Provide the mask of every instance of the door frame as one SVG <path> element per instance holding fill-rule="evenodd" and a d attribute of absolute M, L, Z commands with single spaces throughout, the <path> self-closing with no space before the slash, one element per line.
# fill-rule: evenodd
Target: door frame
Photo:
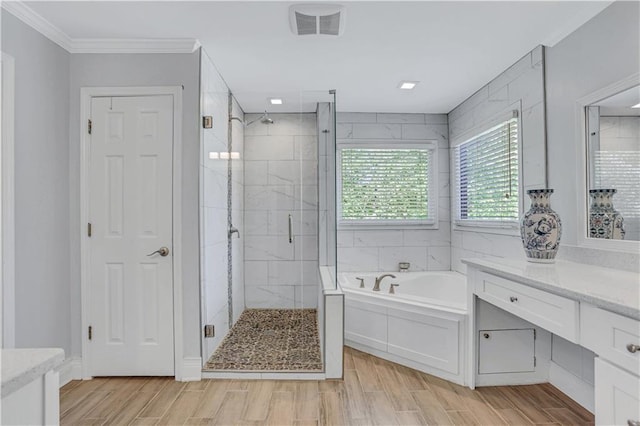
<path fill-rule="evenodd" d="M 90 261 L 91 257 L 89 239 L 87 235 L 87 224 L 89 220 L 89 158 L 90 152 L 88 148 L 89 136 L 87 129 L 91 111 L 91 101 L 93 97 L 123 97 L 173 95 L 173 155 L 172 164 L 173 168 L 172 187 L 172 232 L 173 254 L 172 258 L 173 274 L 173 325 L 174 375 L 176 380 L 182 380 L 184 375 L 183 360 L 183 317 L 182 274 L 182 145 L 182 86 L 151 86 L 149 87 L 81 87 L 80 119 L 80 221 L 78 229 L 80 233 L 81 295 L 81 308 L 82 378 L 87 379 L 91 378 L 90 371 L 91 360 L 86 331 L 90 323 Z"/>

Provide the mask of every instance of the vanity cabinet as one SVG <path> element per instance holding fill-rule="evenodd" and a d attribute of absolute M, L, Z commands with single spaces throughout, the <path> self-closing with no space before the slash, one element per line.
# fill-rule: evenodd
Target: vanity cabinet
<path fill-rule="evenodd" d="M 479 335 L 475 325 L 474 308 L 476 298 L 481 299 L 531 323 L 592 351 L 596 354 L 594 396 L 596 425 L 617 425 L 640 426 L 640 291 L 638 274 L 592 266 L 559 261 L 550 265 L 533 265 L 525 261 L 505 260 L 469 259 L 462 261 L 468 265 L 469 294 L 470 308 L 469 335 L 473 340 Z M 473 388 L 478 373 L 477 350 L 480 344 L 477 339 L 470 342 L 471 351 L 469 384 Z"/>
<path fill-rule="evenodd" d="M 578 302 L 570 299 L 533 288 L 490 274 L 482 272 L 476 285 L 476 293 L 478 297 L 513 314 L 545 329 L 572 342 L 577 342 L 578 336 Z"/>
<path fill-rule="evenodd" d="M 638 377 L 608 362 L 600 357 L 595 359 L 595 416 L 597 425 L 621 425 L 636 426 L 640 425 L 640 386 Z"/>
<path fill-rule="evenodd" d="M 604 425 L 621 424 L 632 426 L 640 426 L 640 321 L 619 315 L 584 303 L 581 308 L 581 344 L 599 355 L 595 360 L 595 395 L 596 423 Z"/>
<path fill-rule="evenodd" d="M 35 348 L 33 349 L 3 349 L 1 355 L 2 362 L 0 375 L 2 379 L 1 424 L 6 425 L 57 425 L 59 421 L 59 374 L 56 370 L 64 360 L 64 350 L 54 348 Z"/>
<path fill-rule="evenodd" d="M 623 316 L 586 304 L 581 305 L 581 335 L 580 339 L 581 345 L 589 349 L 604 359 L 640 377 L 640 321 Z"/>

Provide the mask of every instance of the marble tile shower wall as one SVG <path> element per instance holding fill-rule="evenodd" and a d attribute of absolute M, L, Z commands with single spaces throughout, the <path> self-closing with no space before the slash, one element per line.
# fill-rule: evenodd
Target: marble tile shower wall
<path fill-rule="evenodd" d="M 447 114 L 402 114 L 380 113 L 337 113 L 337 142 L 378 139 L 389 140 L 433 140 L 438 142 L 439 175 L 438 180 L 438 229 L 421 230 L 411 229 L 350 230 L 338 229 L 337 235 L 338 255 L 338 271 L 398 271 L 398 262 L 405 261 L 411 262 L 411 271 L 450 270 L 450 206 L 449 183 L 449 152 Z"/>
<path fill-rule="evenodd" d="M 215 338 L 204 339 L 205 360 L 211 355 L 229 329 L 227 296 L 228 297 L 227 219 L 227 194 L 227 160 L 209 159 L 209 152 L 227 152 L 228 89 L 209 58 L 203 52 L 201 64 L 201 103 L 202 115 L 213 116 L 214 125 L 212 129 L 201 129 L 202 146 L 201 159 L 200 217 L 201 225 L 201 282 L 203 323 L 214 325 L 216 330 Z"/>
<path fill-rule="evenodd" d="M 514 107 L 520 109 L 522 149 L 522 178 L 524 189 L 540 188 L 545 187 L 545 141 L 544 104 L 543 53 L 541 45 L 521 59 L 449 113 L 449 137 L 452 149 L 467 138 L 471 137 L 496 115 L 504 113 Z M 518 229 L 514 229 L 512 233 L 507 235 L 493 232 L 489 229 L 465 229 L 454 225 L 451 234 L 451 269 L 466 274 L 466 267 L 461 262 L 461 258 L 510 257 L 524 257 Z M 450 181 L 455 183 L 455 176 L 452 168 Z M 455 199 L 452 199 L 452 208 L 456 208 Z M 526 211 L 529 205 L 526 201 L 524 207 Z"/>
<path fill-rule="evenodd" d="M 270 114 L 275 124 L 267 125 L 257 122 L 245 129 L 244 181 L 245 195 L 244 201 L 245 213 L 244 249 L 245 261 L 245 303 L 247 308 L 313 308 L 317 307 L 318 263 L 318 208 L 317 135 L 316 113 L 308 114 Z M 292 214 L 293 243 L 289 243 L 288 214 Z M 246 114 L 246 121 L 252 121 L 260 116 L 255 114 Z"/>

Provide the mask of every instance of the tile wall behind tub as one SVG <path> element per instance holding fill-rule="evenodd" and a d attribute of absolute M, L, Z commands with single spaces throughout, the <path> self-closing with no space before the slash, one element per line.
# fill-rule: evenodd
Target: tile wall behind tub
<path fill-rule="evenodd" d="M 542 45 L 530 52 L 449 113 L 449 137 L 453 153 L 453 147 L 475 133 L 482 130 L 483 123 L 519 103 L 521 108 L 522 165 L 524 190 L 545 187 L 545 176 L 544 117 L 545 113 L 544 104 L 543 55 Z M 480 229 L 458 229 L 454 227 L 451 234 L 451 265 L 453 270 L 466 274 L 466 266 L 460 262 L 462 258 L 483 258 L 487 257 L 508 258 L 525 258 L 520 237 L 517 229 L 510 235 L 503 235 Z M 529 202 L 525 199 L 524 206 L 525 211 L 529 209 Z M 455 182 L 455 176 L 452 169 L 451 182 Z M 552 208 L 554 204 L 554 196 L 551 200 Z M 452 207 L 457 204 L 452 199 Z"/>
<path fill-rule="evenodd" d="M 369 230 L 338 230 L 338 272 L 356 271 L 398 271 L 398 262 L 405 261 L 411 262 L 411 270 L 417 271 L 434 270 L 450 270 L 450 216 L 448 126 L 446 114 L 402 114 L 380 113 L 339 113 L 337 115 L 337 140 L 379 139 L 390 140 L 436 140 L 438 144 L 439 175 L 438 180 L 438 210 L 439 228 L 431 230 L 413 230 L 391 229 Z"/>
<path fill-rule="evenodd" d="M 245 274 L 245 302 L 247 308 L 308 308 L 317 306 L 318 230 L 317 126 L 315 113 L 302 114 L 269 114 L 275 123 L 267 126 L 258 121 L 245 129 L 244 150 L 245 225 L 244 236 Z M 290 245 L 288 235 L 288 214 L 292 214 L 294 242 Z M 245 119 L 249 122 L 261 116 L 254 114 L 246 114 Z"/>

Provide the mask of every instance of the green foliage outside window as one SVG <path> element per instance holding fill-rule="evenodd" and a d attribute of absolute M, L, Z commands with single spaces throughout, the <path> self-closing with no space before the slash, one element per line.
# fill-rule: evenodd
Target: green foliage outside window
<path fill-rule="evenodd" d="M 393 220 L 412 221 L 429 219 L 429 169 L 433 151 L 428 149 L 366 148 L 342 148 L 341 153 L 341 201 L 343 221 L 360 221 Z"/>

